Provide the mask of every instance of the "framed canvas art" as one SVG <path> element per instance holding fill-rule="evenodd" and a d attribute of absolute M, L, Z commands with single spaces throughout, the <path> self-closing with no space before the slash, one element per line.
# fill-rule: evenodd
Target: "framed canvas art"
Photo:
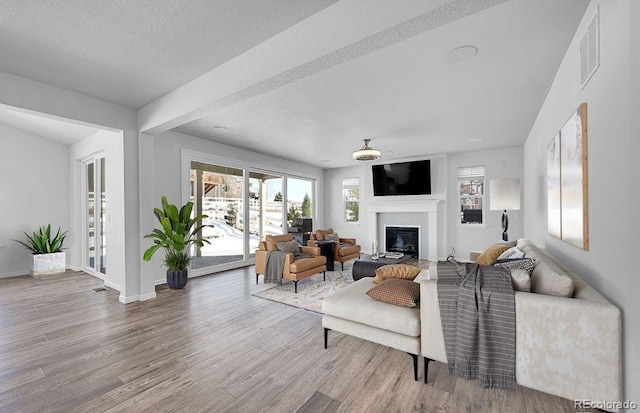
<path fill-rule="evenodd" d="M 561 228 L 560 232 L 562 240 L 585 250 L 589 250 L 588 223 L 588 186 L 587 141 L 587 106 L 584 102 L 572 115 L 568 122 L 564 125 L 560 132 L 560 173 L 561 215 L 560 222 Z"/>
<path fill-rule="evenodd" d="M 547 181 L 548 233 L 557 238 L 562 238 L 561 225 L 561 204 L 560 155 L 560 132 L 547 144 Z"/>

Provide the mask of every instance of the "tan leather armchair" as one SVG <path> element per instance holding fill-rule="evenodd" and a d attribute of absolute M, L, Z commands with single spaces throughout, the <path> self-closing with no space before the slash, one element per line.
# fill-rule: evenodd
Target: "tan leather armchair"
<path fill-rule="evenodd" d="M 285 260 L 282 278 L 290 280 L 294 282 L 294 289 L 297 294 L 297 283 L 302 279 L 307 278 L 322 272 L 326 281 L 326 258 L 320 254 L 320 249 L 315 246 L 300 246 L 300 252 L 311 255 L 311 258 L 303 258 L 295 259 L 292 253 L 287 254 Z M 259 249 L 255 251 L 256 263 L 255 262 L 256 276 L 256 285 L 258 282 L 259 273 L 265 275 L 267 251 L 277 251 L 277 242 L 287 242 L 293 240 L 293 234 L 284 234 L 275 236 L 267 235 L 265 241 L 260 242 Z"/>
<path fill-rule="evenodd" d="M 341 263 L 342 270 L 344 270 L 344 262 L 354 259 L 358 259 L 360 256 L 361 245 L 357 245 L 355 238 L 339 238 L 339 242 L 335 242 L 334 260 Z M 308 246 L 316 246 L 315 241 L 325 241 L 325 234 L 331 234 L 335 232 L 332 228 L 322 230 L 318 230 L 310 235 L 310 239 L 308 242 Z"/>

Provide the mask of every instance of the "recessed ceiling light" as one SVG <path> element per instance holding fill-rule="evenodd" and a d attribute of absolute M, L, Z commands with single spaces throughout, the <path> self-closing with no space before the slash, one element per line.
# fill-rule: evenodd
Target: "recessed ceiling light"
<path fill-rule="evenodd" d="M 474 46 L 466 45 L 468 46 L 462 46 L 452 49 L 444 58 L 445 62 L 454 64 L 463 62 L 469 60 L 477 55 L 478 49 Z"/>
<path fill-rule="evenodd" d="M 320 160 L 321 163 L 327 163 L 331 161 L 327 159 L 326 159 Z"/>
<path fill-rule="evenodd" d="M 486 140 L 486 138 L 482 137 L 476 137 L 478 138 L 473 138 L 469 139 L 469 142 L 476 143 L 482 142 Z"/>
<path fill-rule="evenodd" d="M 213 126 L 212 129 L 217 130 L 225 131 L 229 131 L 229 128 L 222 126 Z"/>

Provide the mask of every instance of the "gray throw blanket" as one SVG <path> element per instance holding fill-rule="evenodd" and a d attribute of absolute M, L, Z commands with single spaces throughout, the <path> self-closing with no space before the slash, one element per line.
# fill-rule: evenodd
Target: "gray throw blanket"
<path fill-rule="evenodd" d="M 470 263 L 463 264 L 454 262 L 438 262 L 438 273 L 437 288 L 449 373 L 458 377 L 477 380 L 485 387 L 491 388 L 514 389 L 515 381 L 515 300 L 509 272 L 503 268 L 486 266 Z"/>
<path fill-rule="evenodd" d="M 265 265 L 264 283 L 277 283 L 278 285 L 282 285 L 282 277 L 284 270 L 285 259 L 288 252 L 284 251 L 267 251 Z M 309 258 L 313 256 L 299 252 L 297 253 L 293 253 L 294 257 L 294 261 L 301 258 Z"/>

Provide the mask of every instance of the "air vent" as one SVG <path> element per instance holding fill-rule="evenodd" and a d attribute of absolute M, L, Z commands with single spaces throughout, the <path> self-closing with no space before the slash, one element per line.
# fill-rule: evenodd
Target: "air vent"
<path fill-rule="evenodd" d="M 599 67 L 599 7 L 598 7 L 594 16 L 580 42 L 580 70 L 581 88 L 584 88 L 593 75 Z"/>
<path fill-rule="evenodd" d="M 108 290 L 104 287 L 95 287 L 97 288 L 92 288 L 91 291 L 96 292 L 103 291 L 105 291 Z"/>

